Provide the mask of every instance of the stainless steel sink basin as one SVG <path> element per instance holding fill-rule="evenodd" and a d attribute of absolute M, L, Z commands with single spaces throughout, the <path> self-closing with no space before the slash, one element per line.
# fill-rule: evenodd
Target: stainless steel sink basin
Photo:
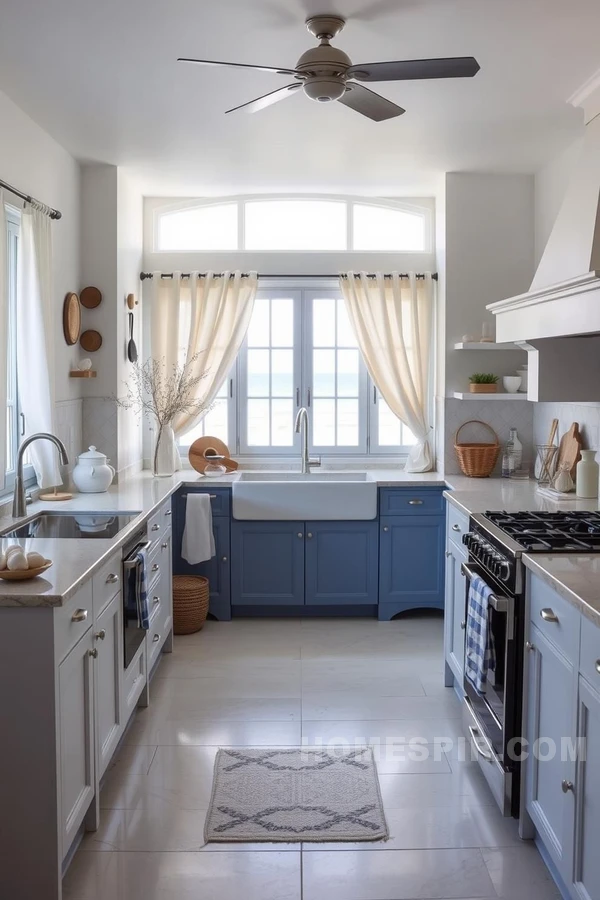
<path fill-rule="evenodd" d="M 294 520 L 298 521 L 323 520 L 371 520 L 377 516 L 377 486 L 375 481 L 371 481 L 366 472 L 313 472 L 305 474 L 289 472 L 243 472 L 238 480 L 232 485 L 232 510 L 234 519 L 247 520 Z"/>

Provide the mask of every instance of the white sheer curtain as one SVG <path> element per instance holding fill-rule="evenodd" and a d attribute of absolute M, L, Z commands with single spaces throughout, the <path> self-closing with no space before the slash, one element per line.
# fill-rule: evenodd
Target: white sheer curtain
<path fill-rule="evenodd" d="M 405 468 L 409 473 L 430 471 L 433 465 L 428 417 L 429 389 L 432 345 L 433 291 L 431 274 L 426 274 L 424 279 L 417 279 L 413 272 L 403 280 L 397 272 L 386 278 L 381 272 L 370 278 L 365 273 L 356 274 L 350 271 L 340 282 L 348 313 L 354 329 L 362 355 L 375 385 L 392 411 L 415 435 L 417 442 L 410 450 Z"/>
<path fill-rule="evenodd" d="M 54 357 L 53 344 L 54 328 L 52 302 L 52 256 L 51 221 L 45 210 L 26 203 L 21 216 L 19 243 L 19 262 L 17 284 L 17 363 L 19 404 L 25 418 L 26 435 L 53 431 L 54 406 Z M 29 450 L 39 486 L 44 488 L 60 485 L 62 481 L 56 448 L 49 441 L 36 441 Z"/>
<path fill-rule="evenodd" d="M 216 276 L 210 272 L 199 278 L 197 272 L 191 272 L 189 278 L 181 279 L 181 272 L 173 272 L 173 279 L 162 279 L 157 271 L 153 276 L 151 327 L 151 354 L 154 359 L 164 359 L 167 366 L 190 361 L 196 354 L 201 353 L 194 364 L 195 374 L 206 373 L 198 385 L 196 398 L 207 404 L 211 404 L 235 360 L 248 329 L 259 279 L 254 271 L 247 276 L 237 271 Z M 203 415 L 183 414 L 172 423 L 176 437 L 181 437 L 197 425 Z"/>
<path fill-rule="evenodd" d="M 6 466 L 7 420 L 6 414 L 7 388 L 7 341 L 8 319 L 8 289 L 7 250 L 8 237 L 5 210 L 5 200 L 3 191 L 0 187 L 0 412 L 2 416 L 0 428 L 0 488 L 4 487 Z"/>

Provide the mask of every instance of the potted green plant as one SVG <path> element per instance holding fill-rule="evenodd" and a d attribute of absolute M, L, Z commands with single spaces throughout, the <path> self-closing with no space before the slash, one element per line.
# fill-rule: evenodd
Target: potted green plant
<path fill-rule="evenodd" d="M 489 373 L 476 373 L 470 376 L 470 393 L 495 393 L 497 390 L 497 383 L 499 379 L 499 376 Z"/>

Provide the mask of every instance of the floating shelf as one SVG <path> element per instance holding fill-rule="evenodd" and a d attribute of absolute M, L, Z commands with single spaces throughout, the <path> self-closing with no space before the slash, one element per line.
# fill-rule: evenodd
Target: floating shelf
<path fill-rule="evenodd" d="M 74 378 L 97 378 L 97 373 L 93 370 L 71 370 L 69 373 L 69 377 Z"/>
<path fill-rule="evenodd" d="M 454 344 L 454 350 L 503 350 L 516 351 L 526 353 L 527 351 L 513 343 L 469 342 L 459 342 Z"/>
<path fill-rule="evenodd" d="M 453 392 L 453 398 L 461 400 L 493 400 L 491 401 L 500 400 L 517 401 L 515 400 L 527 401 L 528 398 L 526 393 L 497 393 L 487 393 Z"/>

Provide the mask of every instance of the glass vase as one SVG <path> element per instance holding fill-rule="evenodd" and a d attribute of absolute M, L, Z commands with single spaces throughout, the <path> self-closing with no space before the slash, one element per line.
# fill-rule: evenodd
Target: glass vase
<path fill-rule="evenodd" d="M 172 476 L 178 468 L 177 463 L 177 449 L 173 429 L 170 424 L 156 425 L 156 437 L 153 451 L 152 466 L 152 472 L 155 477 L 165 477 Z"/>

